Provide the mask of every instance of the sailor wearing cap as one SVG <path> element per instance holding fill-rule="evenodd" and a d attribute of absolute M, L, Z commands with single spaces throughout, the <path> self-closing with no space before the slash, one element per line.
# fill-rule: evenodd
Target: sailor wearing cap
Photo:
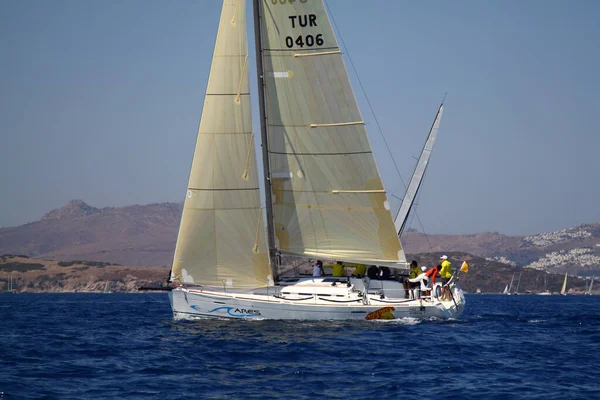
<path fill-rule="evenodd" d="M 443 255 L 439 258 L 442 260 L 440 273 L 442 280 L 442 293 L 441 300 L 450 300 L 450 294 L 449 289 L 447 285 L 450 280 L 452 276 L 452 265 L 448 259 L 447 255 Z"/>

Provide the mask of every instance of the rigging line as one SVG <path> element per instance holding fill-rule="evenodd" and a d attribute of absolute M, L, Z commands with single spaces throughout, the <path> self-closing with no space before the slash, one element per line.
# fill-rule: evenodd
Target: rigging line
<path fill-rule="evenodd" d="M 247 181 L 248 179 L 248 171 L 251 159 L 251 155 L 253 154 L 254 138 L 254 132 L 251 132 L 253 133 L 249 136 L 248 147 L 248 151 L 244 170 L 242 174 L 242 178 Z"/>
<path fill-rule="evenodd" d="M 429 246 L 431 252 L 433 252 L 433 247 L 430 242 L 427 234 L 421 221 L 415 209 L 414 211 L 413 218 L 416 217 L 418 221 L 424 236 Z"/>
<path fill-rule="evenodd" d="M 348 48 L 345 44 L 345 42 L 335 20 L 327 2 L 325 1 L 324 3 L 335 28 L 338 33 L 339 38 L 341 43 L 344 48 L 353 71 L 357 78 L 360 87 L 365 97 L 367 103 L 375 121 L 377 127 L 384 142 L 389 155 L 393 163 L 399 178 L 403 185 L 405 191 L 407 187 L 403 180 L 397 164 L 394 158 L 392 153 L 377 117 L 372 106 L 365 89 L 359 76 L 356 68 L 350 55 Z"/>

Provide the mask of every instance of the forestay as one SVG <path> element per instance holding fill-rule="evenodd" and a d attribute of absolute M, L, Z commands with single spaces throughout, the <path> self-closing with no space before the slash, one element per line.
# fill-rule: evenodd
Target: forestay
<path fill-rule="evenodd" d="M 253 288 L 267 285 L 269 270 L 265 241 L 254 146 L 248 76 L 248 61 L 245 0 L 224 0 L 204 105 L 174 258 L 172 278 L 182 282 L 233 288 Z"/>
<path fill-rule="evenodd" d="M 365 129 L 348 77 L 340 50 L 321 0 L 261 0 L 261 22 L 269 154 L 275 230 L 279 249 L 291 253 L 360 262 L 406 262 L 393 222 L 384 188 L 378 172 Z"/>

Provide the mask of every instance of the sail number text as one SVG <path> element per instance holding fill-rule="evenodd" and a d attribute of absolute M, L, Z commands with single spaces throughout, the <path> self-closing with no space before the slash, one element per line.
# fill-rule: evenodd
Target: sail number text
<path fill-rule="evenodd" d="M 324 43 L 323 34 L 314 35 L 308 34 L 306 35 L 300 35 L 296 37 L 288 36 L 285 39 L 286 47 L 291 48 L 295 46 L 295 45 L 301 48 L 305 46 L 309 47 L 318 46 L 323 46 Z M 316 14 L 309 14 L 307 15 L 294 15 L 288 17 L 292 29 L 310 27 L 318 27 Z"/>

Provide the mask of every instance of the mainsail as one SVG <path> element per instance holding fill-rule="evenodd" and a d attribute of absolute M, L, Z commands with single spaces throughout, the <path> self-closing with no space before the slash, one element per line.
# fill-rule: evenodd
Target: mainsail
<path fill-rule="evenodd" d="M 424 177 L 437 135 L 441 121 L 444 107 L 442 102 L 439 108 L 416 166 L 410 182 L 408 186 L 400 207 L 395 219 L 395 226 L 398 234 L 401 234 L 404 230 L 415 199 Z"/>
<path fill-rule="evenodd" d="M 182 282 L 234 288 L 253 288 L 267 285 L 270 272 L 264 236 L 264 229 L 257 172 L 249 88 L 245 0 L 224 0 L 204 104 L 175 253 L 171 278 Z"/>
<path fill-rule="evenodd" d="M 396 232 L 386 195 L 370 146 L 363 121 L 351 87 L 340 50 L 321 0 L 276 1 L 261 0 L 261 28 L 270 175 L 270 184 L 273 196 L 274 229 L 279 250 L 294 254 L 368 263 L 406 263 L 405 255 Z"/>

